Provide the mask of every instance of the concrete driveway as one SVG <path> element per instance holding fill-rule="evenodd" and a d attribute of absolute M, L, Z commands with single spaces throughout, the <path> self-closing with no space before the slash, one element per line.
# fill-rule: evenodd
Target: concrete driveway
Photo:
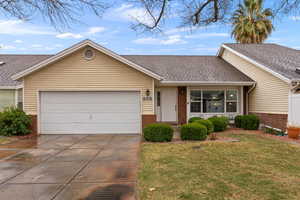
<path fill-rule="evenodd" d="M 60 200 L 76 200 L 83 199 L 92 200 L 96 199 L 107 200 L 131 200 L 135 199 L 135 188 L 137 173 L 138 154 L 140 142 L 140 136 L 134 135 L 42 135 L 38 139 L 30 140 L 24 140 L 5 145 L 0 145 L 0 151 L 7 152 L 12 151 L 12 155 L 0 160 L 0 199 L 17 200 L 47 200 L 51 199 Z"/>

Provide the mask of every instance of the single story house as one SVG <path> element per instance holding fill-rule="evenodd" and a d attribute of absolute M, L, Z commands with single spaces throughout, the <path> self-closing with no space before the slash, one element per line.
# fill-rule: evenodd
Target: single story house
<path fill-rule="evenodd" d="M 151 55 L 119 55 L 90 40 L 85 40 L 54 55 L 0 55 L 0 108 L 12 105 L 18 106 L 31 116 L 33 122 L 32 127 L 33 131 L 39 134 L 78 134 L 141 133 L 141 128 L 150 123 L 159 122 L 166 122 L 174 124 L 185 124 L 190 117 L 197 116 L 205 118 L 216 115 L 225 115 L 232 119 L 237 115 L 253 113 L 260 117 L 262 123 L 276 128 L 285 129 L 287 123 L 300 124 L 300 75 L 299 71 L 300 63 L 300 51 L 273 44 L 223 44 L 216 56 L 179 56 Z"/>

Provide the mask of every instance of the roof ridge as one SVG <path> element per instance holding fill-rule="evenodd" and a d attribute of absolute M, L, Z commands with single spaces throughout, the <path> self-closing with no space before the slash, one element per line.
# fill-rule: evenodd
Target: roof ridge
<path fill-rule="evenodd" d="M 0 56 L 52 56 L 55 54 L 0 54 Z"/>
<path fill-rule="evenodd" d="M 120 54 L 120 56 L 174 56 L 189 57 L 218 57 L 215 55 L 149 55 L 135 54 L 131 54 L 133 55 L 125 54 L 127 55 Z"/>

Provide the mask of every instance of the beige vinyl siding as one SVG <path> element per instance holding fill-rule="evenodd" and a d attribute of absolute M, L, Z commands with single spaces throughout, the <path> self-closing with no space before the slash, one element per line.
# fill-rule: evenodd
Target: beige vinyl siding
<path fill-rule="evenodd" d="M 289 87 L 287 83 L 280 79 L 274 76 L 270 73 L 263 70 L 251 63 L 243 59 L 229 51 L 225 49 L 222 55 L 223 59 L 231 64 L 257 82 L 256 88 L 250 93 L 249 100 L 249 112 L 267 113 L 282 114 L 288 114 L 288 101 Z"/>
<path fill-rule="evenodd" d="M 148 88 L 152 94 L 153 87 L 154 87 L 152 78 L 94 49 L 95 57 L 91 60 L 87 60 L 82 56 L 85 49 L 81 49 L 55 63 L 52 64 L 34 73 L 29 75 L 24 78 L 24 110 L 29 114 L 37 114 L 38 107 L 37 102 L 38 98 L 37 95 L 39 91 L 85 91 L 118 91 L 135 90 L 142 91 L 143 97 Z M 142 101 L 142 114 L 154 114 L 153 107 L 153 103 L 151 100 Z"/>
<path fill-rule="evenodd" d="M 0 111 L 4 110 L 2 109 L 9 106 L 15 106 L 15 97 L 16 91 L 14 90 L 0 90 Z"/>

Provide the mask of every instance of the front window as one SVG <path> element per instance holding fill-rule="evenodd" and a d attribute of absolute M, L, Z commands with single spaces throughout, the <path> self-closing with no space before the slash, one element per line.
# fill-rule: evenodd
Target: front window
<path fill-rule="evenodd" d="M 238 99 L 237 90 L 227 90 L 226 95 L 226 112 L 237 112 L 237 101 Z"/>
<path fill-rule="evenodd" d="M 190 106 L 191 106 L 190 108 L 191 112 L 201 112 L 201 102 L 202 104 L 201 90 L 192 90 L 190 94 L 191 96 L 191 102 Z"/>
<path fill-rule="evenodd" d="M 206 113 L 223 113 L 224 111 L 224 91 L 212 90 L 214 91 L 203 91 L 203 112 Z"/>
<path fill-rule="evenodd" d="M 227 90 L 191 90 L 190 93 L 190 112 L 193 113 L 226 113 L 224 112 L 231 113 L 235 113 L 237 112 L 238 102 L 238 90 L 233 89 L 229 89 Z"/>

